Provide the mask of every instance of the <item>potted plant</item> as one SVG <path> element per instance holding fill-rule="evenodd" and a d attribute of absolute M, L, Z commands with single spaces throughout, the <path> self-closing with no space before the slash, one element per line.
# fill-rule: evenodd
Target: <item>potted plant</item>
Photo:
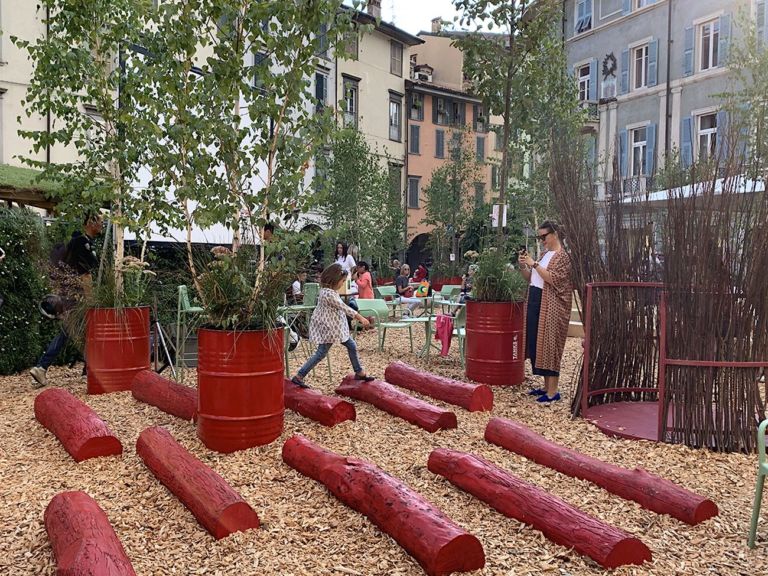
<path fill-rule="evenodd" d="M 524 301 L 527 287 L 523 279 L 510 264 L 510 260 L 503 250 L 490 247 L 477 256 L 477 268 L 473 278 L 471 297 L 466 304 L 466 376 L 474 381 L 494 385 L 520 385 L 525 380 L 524 369 L 525 350 L 524 329 L 525 310 Z"/>

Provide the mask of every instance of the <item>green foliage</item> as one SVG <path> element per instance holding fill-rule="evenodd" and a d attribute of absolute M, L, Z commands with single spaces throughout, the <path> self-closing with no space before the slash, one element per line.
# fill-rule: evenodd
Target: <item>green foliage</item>
<path fill-rule="evenodd" d="M 333 135 L 330 152 L 321 171 L 326 173 L 326 182 L 318 197 L 318 210 L 324 217 L 331 231 L 333 247 L 326 255 L 335 255 L 335 242 L 341 240 L 360 247 L 360 257 L 379 269 L 385 269 L 392 255 L 402 244 L 402 223 L 404 218 L 399 190 L 399 186 L 394 186 L 387 171 L 383 166 L 379 155 L 373 151 L 358 131 L 344 128 Z"/>
<path fill-rule="evenodd" d="M 482 252 L 477 259 L 477 269 L 474 275 L 474 282 L 472 290 L 472 298 L 479 301 L 494 302 L 520 301 L 524 299 L 527 288 L 527 283 L 516 269 L 510 264 L 510 258 L 504 250 L 499 250 L 495 247 L 490 247 Z"/>
<path fill-rule="evenodd" d="M 41 271 L 45 268 L 48 252 L 44 228 L 40 217 L 25 209 L 11 209 L 0 207 L 0 246 L 6 253 L 5 259 L 0 262 L 0 296 L 5 301 L 0 307 L 0 374 L 13 374 L 34 364 L 42 353 L 49 340 L 54 337 L 59 328 L 57 323 L 44 320 L 38 310 L 39 302 L 47 292 L 45 278 Z"/>

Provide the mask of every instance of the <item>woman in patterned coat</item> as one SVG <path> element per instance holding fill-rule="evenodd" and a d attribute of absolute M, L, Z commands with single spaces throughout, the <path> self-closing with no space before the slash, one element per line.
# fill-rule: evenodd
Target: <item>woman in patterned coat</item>
<path fill-rule="evenodd" d="M 369 326 L 369 321 L 347 305 L 343 303 L 338 292 L 345 283 L 347 278 L 347 273 L 340 264 L 336 263 L 327 267 L 321 274 L 320 281 L 321 286 L 318 297 L 317 304 L 311 318 L 309 330 L 309 341 L 318 345 L 317 350 L 290 380 L 296 385 L 307 389 L 304 379 L 315 366 L 326 357 L 333 343 L 340 343 L 346 347 L 355 375 L 355 379 L 362 381 L 372 381 L 374 378 L 367 375 L 360 363 L 355 342 L 351 337 L 346 317 L 357 319 L 365 327 Z"/>
<path fill-rule="evenodd" d="M 555 221 L 545 221 L 538 228 L 538 238 L 544 249 L 543 256 L 535 262 L 525 250 L 520 253 L 519 260 L 521 273 L 530 283 L 528 294 L 526 317 L 526 346 L 534 374 L 544 377 L 545 387 L 532 390 L 530 394 L 538 397 L 537 401 L 541 403 L 550 403 L 561 399 L 558 388 L 560 366 L 570 319 L 572 301 L 571 262 L 561 243 L 563 232 Z"/>

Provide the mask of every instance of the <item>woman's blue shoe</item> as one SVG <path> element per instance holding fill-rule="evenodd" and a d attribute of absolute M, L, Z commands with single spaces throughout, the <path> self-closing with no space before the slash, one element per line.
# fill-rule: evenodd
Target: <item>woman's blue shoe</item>
<path fill-rule="evenodd" d="M 543 404 L 548 404 L 557 401 L 561 400 L 561 396 L 558 391 L 558 393 L 555 393 L 552 397 L 548 397 L 546 393 L 540 396 L 536 401 Z"/>
<path fill-rule="evenodd" d="M 528 395 L 535 396 L 541 396 L 546 394 L 546 390 L 539 388 L 535 388 L 537 389 L 532 389 L 528 391 Z"/>

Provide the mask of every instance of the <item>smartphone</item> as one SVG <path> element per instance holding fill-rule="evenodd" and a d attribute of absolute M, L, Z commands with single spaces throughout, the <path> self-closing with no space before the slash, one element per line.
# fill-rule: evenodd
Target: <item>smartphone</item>
<path fill-rule="evenodd" d="M 527 249 L 525 245 L 520 245 L 518 249 L 518 253 L 520 254 L 524 254 L 527 253 Z"/>

